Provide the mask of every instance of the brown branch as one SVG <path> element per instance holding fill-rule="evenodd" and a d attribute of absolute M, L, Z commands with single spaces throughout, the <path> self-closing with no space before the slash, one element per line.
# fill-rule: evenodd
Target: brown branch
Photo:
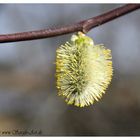
<path fill-rule="evenodd" d="M 31 40 L 40 39 L 57 36 L 60 35 L 66 34 L 74 32 L 81 31 L 85 33 L 86 33 L 93 28 L 97 26 L 101 25 L 114 19 L 116 19 L 116 18 L 131 12 L 135 10 L 140 8 L 140 4 L 128 4 L 123 6 L 112 10 L 101 15 L 85 20 L 71 25 L 65 26 L 58 28 L 42 29 L 44 30 L 34 31 L 25 32 L 10 34 L 6 34 L 0 35 L 0 43 L 14 42 L 23 41 Z"/>

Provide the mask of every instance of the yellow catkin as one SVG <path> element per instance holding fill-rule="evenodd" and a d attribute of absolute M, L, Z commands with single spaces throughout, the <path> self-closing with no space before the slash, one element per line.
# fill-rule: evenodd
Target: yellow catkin
<path fill-rule="evenodd" d="M 94 45 L 94 43 L 92 39 L 84 34 L 80 32 L 77 33 L 79 34 L 71 36 L 71 43 L 67 42 L 59 47 L 56 52 L 56 74 L 58 94 L 59 95 L 64 97 L 67 104 L 72 104 L 76 106 L 81 107 L 88 106 L 94 103 L 95 99 L 97 102 L 102 96 L 111 81 L 113 72 L 112 65 L 112 61 L 111 50 L 105 48 L 104 45 L 100 44 L 98 45 Z"/>

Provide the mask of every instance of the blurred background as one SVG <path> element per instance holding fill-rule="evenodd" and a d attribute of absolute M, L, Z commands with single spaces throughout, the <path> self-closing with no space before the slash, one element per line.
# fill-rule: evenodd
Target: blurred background
<path fill-rule="evenodd" d="M 56 49 L 62 44 L 69 40 L 71 36 L 71 34 L 46 39 L 14 43 L 0 44 L 0 132 L 5 131 L 21 130 L 25 131 L 41 131 L 40 135 L 47 136 L 105 136 L 140 135 L 140 55 L 140 9 L 131 13 L 91 30 L 88 35 L 93 38 L 96 44 L 103 43 L 107 47 L 112 50 L 114 73 L 113 79 L 106 93 L 100 101 L 91 106 L 83 108 L 79 108 L 67 105 L 62 98 L 57 96 L 55 73 L 55 64 Z M 0 34 L 18 32 L 41 29 L 52 27 L 57 27 L 69 24 L 93 17 L 112 9 L 121 6 L 121 4 L 0 4 Z"/>

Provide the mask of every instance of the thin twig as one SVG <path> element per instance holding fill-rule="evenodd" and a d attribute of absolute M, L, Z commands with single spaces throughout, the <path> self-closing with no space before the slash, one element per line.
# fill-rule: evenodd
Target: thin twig
<path fill-rule="evenodd" d="M 105 13 L 95 17 L 85 20 L 82 21 L 71 25 L 65 26 L 58 28 L 54 28 L 46 29 L 35 31 L 23 32 L 19 33 L 7 34 L 0 35 L 0 43 L 16 42 L 20 41 L 24 41 L 31 40 L 40 39 L 57 36 L 74 32 L 81 31 L 85 33 L 86 33 L 93 28 L 97 26 L 101 25 L 114 19 L 116 19 L 116 18 L 131 12 L 135 10 L 140 8 L 140 4 L 128 4 L 121 7 L 117 8 Z"/>

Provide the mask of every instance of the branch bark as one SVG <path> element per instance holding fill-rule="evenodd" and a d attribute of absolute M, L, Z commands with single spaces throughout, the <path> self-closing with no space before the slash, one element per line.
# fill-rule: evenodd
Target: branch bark
<path fill-rule="evenodd" d="M 123 6 L 112 10 L 98 16 L 90 18 L 91 19 L 84 20 L 74 24 L 61 27 L 56 28 L 52 28 L 35 31 L 22 32 L 20 33 L 6 34 L 0 35 L 0 43 L 16 42 L 21 41 L 33 40 L 47 38 L 62 35 L 79 31 L 86 33 L 92 29 L 93 28 L 103 24 L 124 15 L 140 8 L 140 4 L 128 4 Z"/>

